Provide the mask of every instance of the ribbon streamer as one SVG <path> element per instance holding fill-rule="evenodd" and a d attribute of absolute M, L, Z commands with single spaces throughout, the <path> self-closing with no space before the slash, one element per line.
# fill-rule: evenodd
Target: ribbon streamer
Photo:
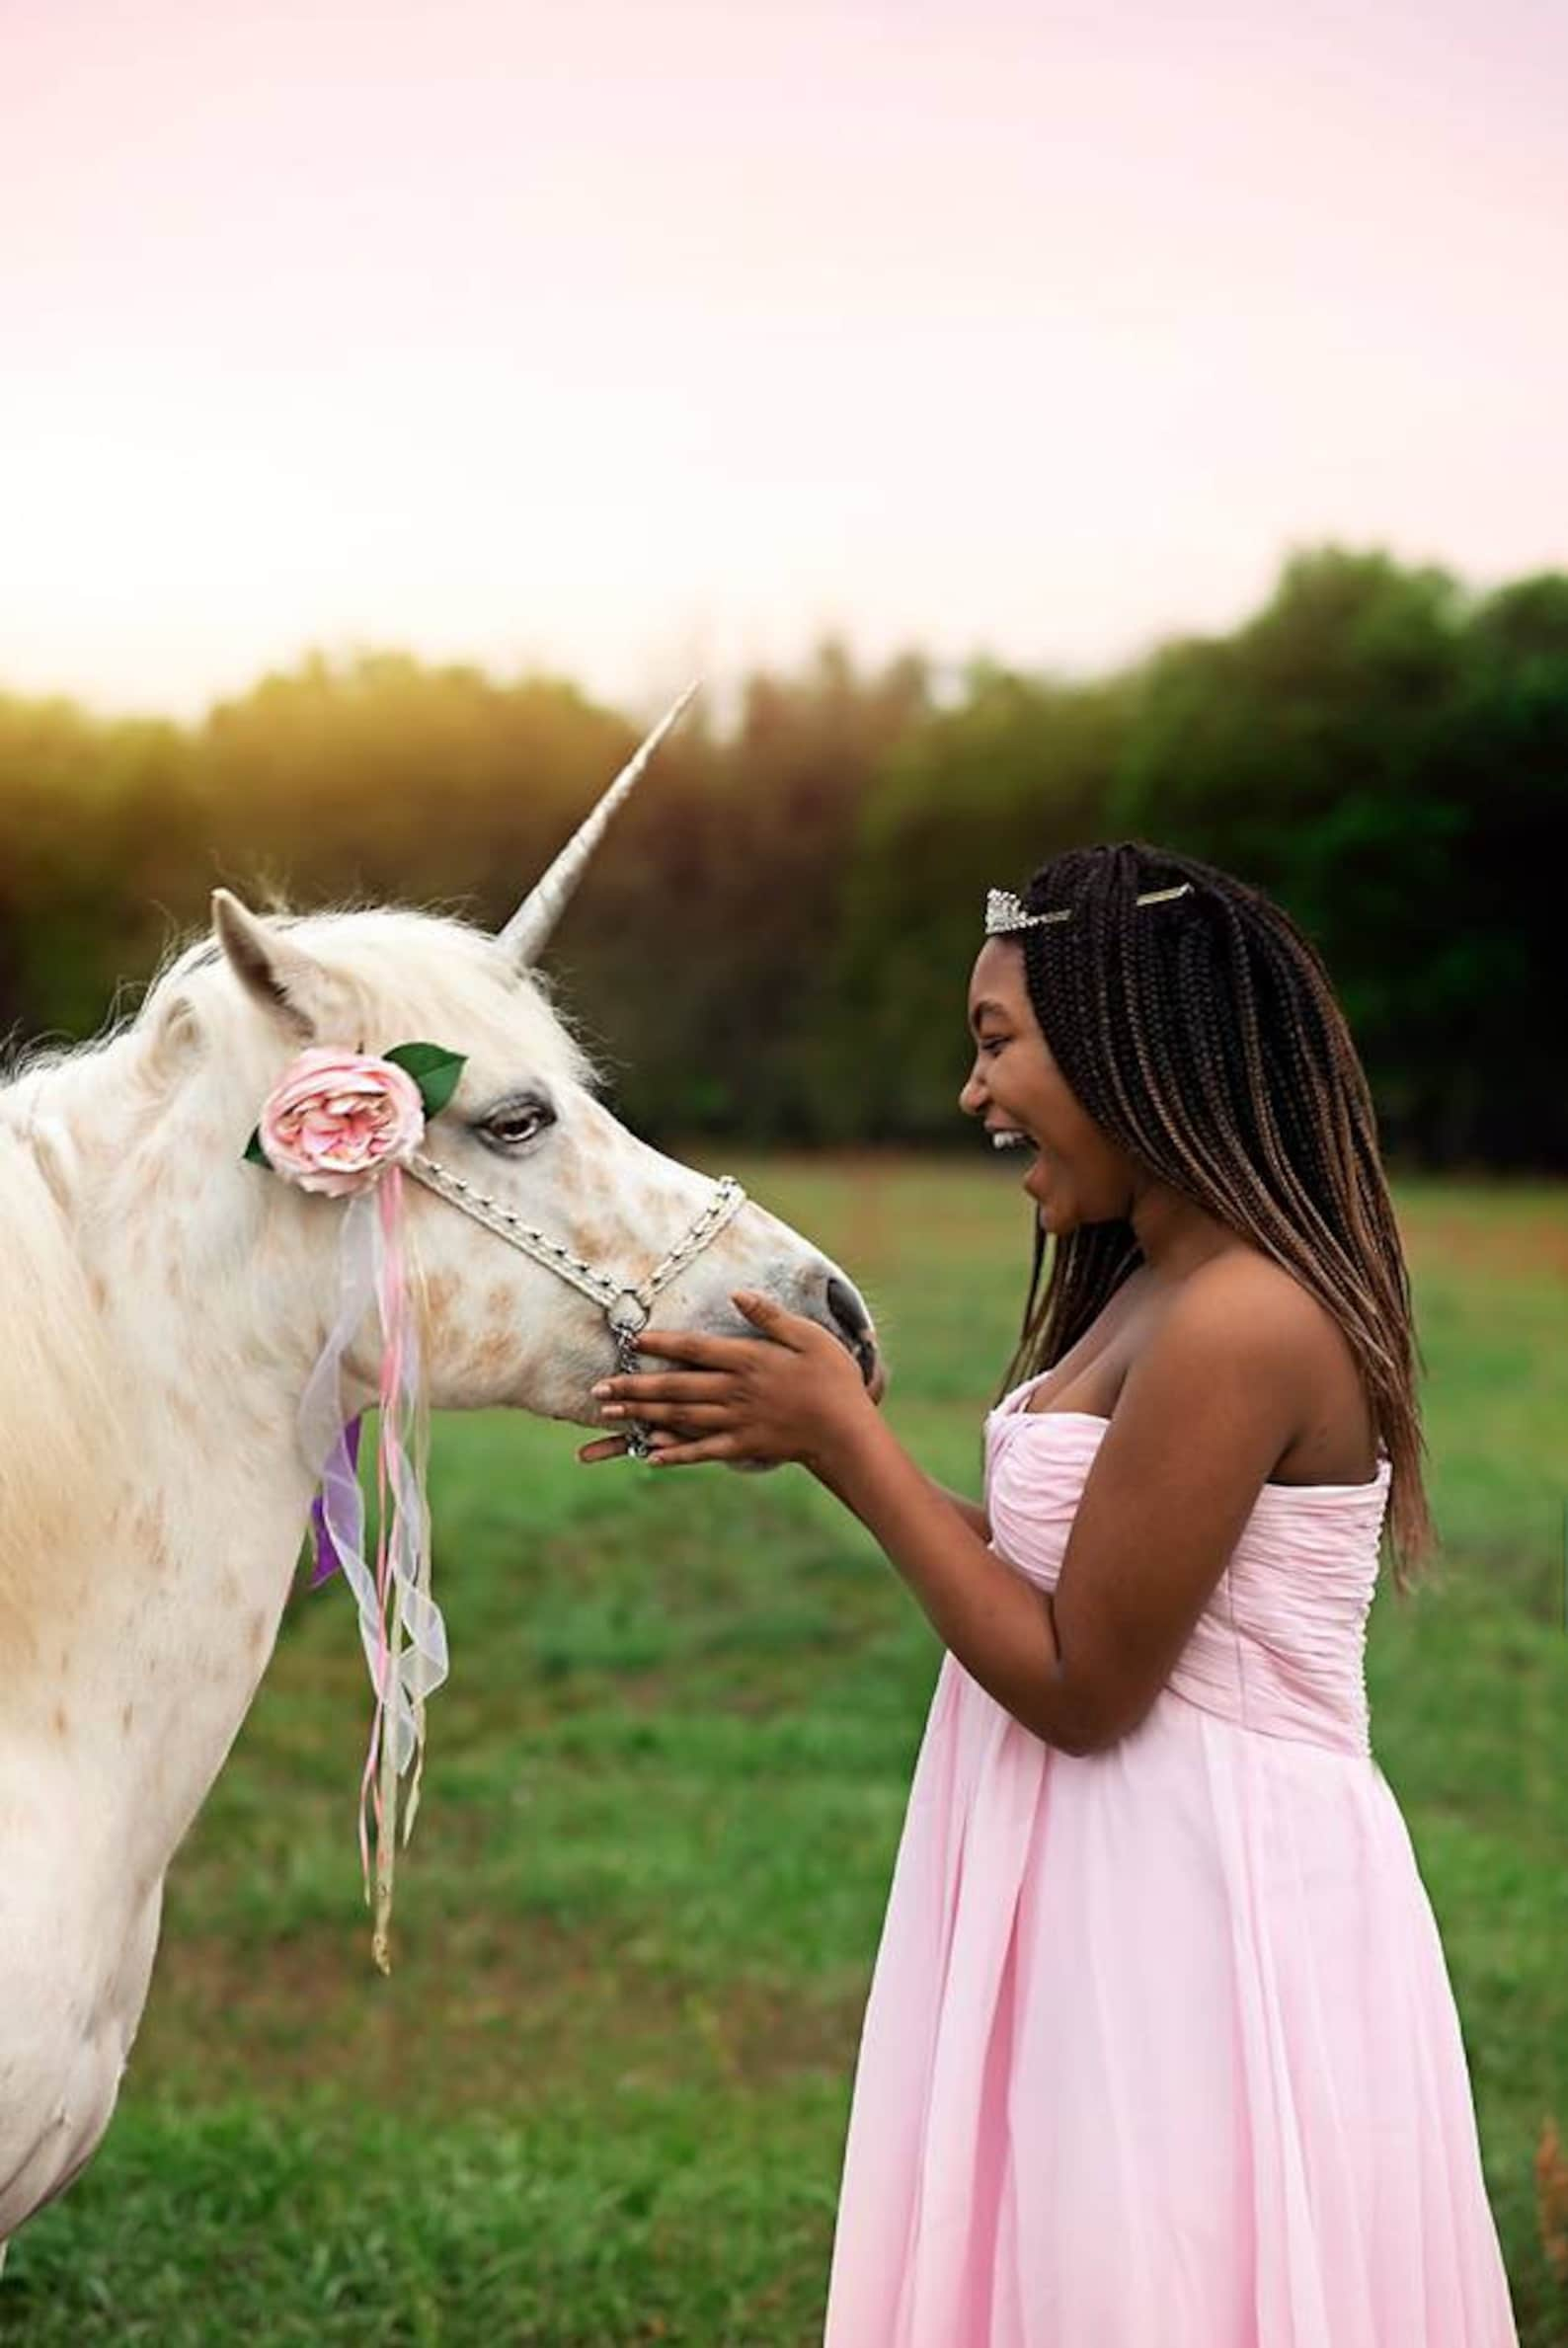
<path fill-rule="evenodd" d="M 415 1770 L 402 1813 L 405 1842 L 417 1810 L 423 1768 L 426 1700 L 448 1677 L 445 1625 L 431 1593 L 431 1526 L 424 1488 L 430 1430 L 417 1322 L 411 1307 L 401 1168 L 390 1163 L 371 1188 L 349 1198 L 339 1242 L 337 1314 L 300 1401 L 297 1430 L 305 1458 L 321 1487 L 312 1511 L 319 1556 L 313 1587 L 340 1566 L 353 1596 L 375 1701 L 357 1815 L 365 1900 L 374 1907 L 373 1953 L 380 1971 L 390 1972 L 389 1940 L 400 1780 Z M 342 1395 L 343 1361 L 372 1312 L 379 1321 L 381 1341 L 378 1386 L 377 1531 L 374 1569 L 366 1558 L 364 1506 L 357 1473 L 360 1417 L 347 1418 Z M 368 1819 L 376 1825 L 373 1898 Z"/>
<path fill-rule="evenodd" d="M 342 1561 L 328 1526 L 322 1497 L 319 1491 L 310 1508 L 316 1561 L 309 1585 L 311 1590 L 317 1589 L 336 1572 L 341 1570 Z M 340 1430 L 336 1449 L 344 1455 L 342 1465 L 335 1470 L 356 1476 L 362 1429 L 362 1414 L 356 1414 Z M 334 1472 L 333 1463 L 329 1461 L 328 1472 Z"/>

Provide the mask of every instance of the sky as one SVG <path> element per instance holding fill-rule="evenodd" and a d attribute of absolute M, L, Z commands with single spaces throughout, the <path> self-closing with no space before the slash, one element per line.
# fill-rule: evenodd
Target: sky
<path fill-rule="evenodd" d="M 907 648 L 1076 675 L 1111 666 L 1170 633 L 1228 628 L 1259 603 L 1289 548 L 1331 540 L 1445 564 L 1479 586 L 1568 562 L 1568 10 L 1556 0 L 1226 6 L 732 0 L 0 0 L 0 690 L 70 693 L 98 708 L 193 714 L 314 647 L 563 670 L 629 709 L 651 709 L 689 676 L 799 661 L 829 632 L 871 662 Z"/>

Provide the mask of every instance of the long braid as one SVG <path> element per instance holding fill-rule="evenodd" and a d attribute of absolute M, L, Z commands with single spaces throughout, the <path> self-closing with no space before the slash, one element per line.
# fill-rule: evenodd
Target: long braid
<path fill-rule="evenodd" d="M 1385 1529 L 1401 1596 L 1437 1542 L 1423 1482 L 1425 1445 L 1415 1387 L 1418 1361 L 1410 1282 L 1381 1161 L 1372 1098 L 1325 965 L 1309 938 L 1264 894 L 1205 862 L 1135 840 L 1064 852 L 1037 871 L 1022 899 L 1030 913 L 1070 907 L 1070 918 L 1020 931 L 1030 999 L 1052 1054 L 1085 1112 L 1135 1160 L 1289 1270 L 1339 1323 L 1353 1349 L 1392 1474 Z M 1045 1233 L 1037 1226 L 1031 1283 L 1008 1387 L 1058 1363 L 1143 1259 L 1130 1220 L 1081 1226 L 1056 1241 L 1044 1290 Z M 1188 881 L 1183 896 L 1140 907 L 1136 898 Z"/>

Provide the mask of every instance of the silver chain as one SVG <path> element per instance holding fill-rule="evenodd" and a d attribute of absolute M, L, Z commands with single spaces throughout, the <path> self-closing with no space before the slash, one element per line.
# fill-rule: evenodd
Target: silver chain
<path fill-rule="evenodd" d="M 713 1196 L 686 1232 L 638 1285 L 623 1284 L 596 1270 L 540 1230 L 521 1221 L 510 1209 L 428 1156 L 417 1153 L 404 1162 L 407 1171 L 431 1190 L 600 1304 L 616 1348 L 618 1371 L 630 1373 L 639 1353 L 638 1339 L 648 1324 L 654 1299 L 717 1235 L 745 1203 L 746 1194 L 736 1178 L 727 1175 L 719 1179 Z M 623 1423 L 629 1453 L 646 1459 L 651 1448 L 648 1429 L 636 1420 Z"/>

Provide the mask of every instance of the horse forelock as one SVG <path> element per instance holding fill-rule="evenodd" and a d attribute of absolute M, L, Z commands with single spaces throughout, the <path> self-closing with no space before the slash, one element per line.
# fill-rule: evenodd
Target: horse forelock
<path fill-rule="evenodd" d="M 72 1230 L 23 1128 L 0 1122 L 0 1651 L 31 1644 L 55 1590 L 63 1595 L 114 1502 L 124 1452 L 124 1431 L 103 1304 L 80 1259 Z"/>

